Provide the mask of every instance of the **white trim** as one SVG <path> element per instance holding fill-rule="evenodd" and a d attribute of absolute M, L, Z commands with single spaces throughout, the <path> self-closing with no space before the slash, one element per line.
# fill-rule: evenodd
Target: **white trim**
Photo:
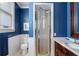
<path fill-rule="evenodd" d="M 54 40 L 53 35 L 54 31 L 53 33 L 54 29 L 54 5 L 55 4 L 51 3 L 51 55 L 54 56 L 54 49 L 55 51 L 54 46 Z"/>
<path fill-rule="evenodd" d="M 20 8 L 29 8 L 29 6 L 20 6 Z"/>
<path fill-rule="evenodd" d="M 34 4 L 39 5 L 52 5 L 49 3 L 42 2 L 44 3 L 40 2 L 37 2 Z"/>
<path fill-rule="evenodd" d="M 51 37 L 53 37 L 53 32 L 54 34 L 53 30 L 54 31 L 53 27 L 54 25 L 54 6 L 53 8 L 54 4 L 52 2 L 51 5 Z"/>
<path fill-rule="evenodd" d="M 34 55 L 36 55 L 36 50 L 35 45 L 36 47 L 35 42 L 35 3 L 33 3 L 33 32 L 34 44 L 34 53 L 35 51 Z"/>
<path fill-rule="evenodd" d="M 35 37 L 35 3 L 33 3 L 33 37 Z"/>

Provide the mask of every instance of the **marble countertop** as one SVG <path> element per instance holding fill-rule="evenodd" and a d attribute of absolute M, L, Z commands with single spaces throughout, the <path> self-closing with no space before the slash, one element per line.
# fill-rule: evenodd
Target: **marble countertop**
<path fill-rule="evenodd" d="M 79 56 L 79 50 L 78 49 L 74 49 L 68 46 L 66 43 L 74 43 L 72 41 L 68 40 L 67 41 L 65 37 L 54 37 L 54 41 L 55 41 L 70 51 Z"/>

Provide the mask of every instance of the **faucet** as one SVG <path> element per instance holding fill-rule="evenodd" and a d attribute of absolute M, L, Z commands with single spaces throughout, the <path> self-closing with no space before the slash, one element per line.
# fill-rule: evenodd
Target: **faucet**
<path fill-rule="evenodd" d="M 79 44 L 79 41 L 77 39 L 73 38 L 72 39 L 72 40 L 70 39 L 72 38 L 66 38 L 66 40 L 70 40 L 73 41 L 73 43 L 78 44 Z"/>
<path fill-rule="evenodd" d="M 74 39 L 74 43 L 76 43 L 77 45 L 76 39 Z"/>
<path fill-rule="evenodd" d="M 74 39 L 74 43 L 77 44 L 79 44 L 79 41 L 78 43 L 76 39 Z"/>

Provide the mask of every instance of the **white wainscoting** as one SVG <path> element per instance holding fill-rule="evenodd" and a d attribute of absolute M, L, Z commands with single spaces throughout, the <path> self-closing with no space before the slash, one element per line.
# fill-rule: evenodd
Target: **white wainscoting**
<path fill-rule="evenodd" d="M 35 39 L 33 37 L 29 37 L 29 51 L 28 56 L 36 56 L 36 52 L 35 45 Z"/>
<path fill-rule="evenodd" d="M 14 56 L 19 49 L 20 49 L 20 44 L 21 46 L 20 41 L 21 43 L 20 39 L 20 35 L 16 35 L 18 36 L 14 36 L 10 38 L 8 38 L 8 55 L 10 56 Z"/>
<path fill-rule="evenodd" d="M 29 50 L 27 55 L 25 56 L 35 56 L 36 55 L 35 48 L 35 39 L 32 37 L 28 37 L 28 35 L 26 34 L 23 34 L 19 35 L 8 38 L 8 53 L 9 51 L 8 56 L 15 56 L 16 54 L 20 49 L 20 47 L 22 43 L 24 38 L 27 38 L 29 43 Z"/>

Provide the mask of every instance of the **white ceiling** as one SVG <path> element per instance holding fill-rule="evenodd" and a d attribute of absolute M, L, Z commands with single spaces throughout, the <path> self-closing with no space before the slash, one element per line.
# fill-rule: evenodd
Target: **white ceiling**
<path fill-rule="evenodd" d="M 50 9 L 51 8 L 51 4 L 49 3 L 35 3 L 35 5 L 37 5 L 41 7 L 46 9 Z M 31 2 L 17 2 L 18 5 L 22 8 L 28 8 L 28 7 L 30 3 Z"/>
<path fill-rule="evenodd" d="M 22 8 L 28 8 L 29 4 L 29 2 L 17 2 L 18 5 Z"/>

